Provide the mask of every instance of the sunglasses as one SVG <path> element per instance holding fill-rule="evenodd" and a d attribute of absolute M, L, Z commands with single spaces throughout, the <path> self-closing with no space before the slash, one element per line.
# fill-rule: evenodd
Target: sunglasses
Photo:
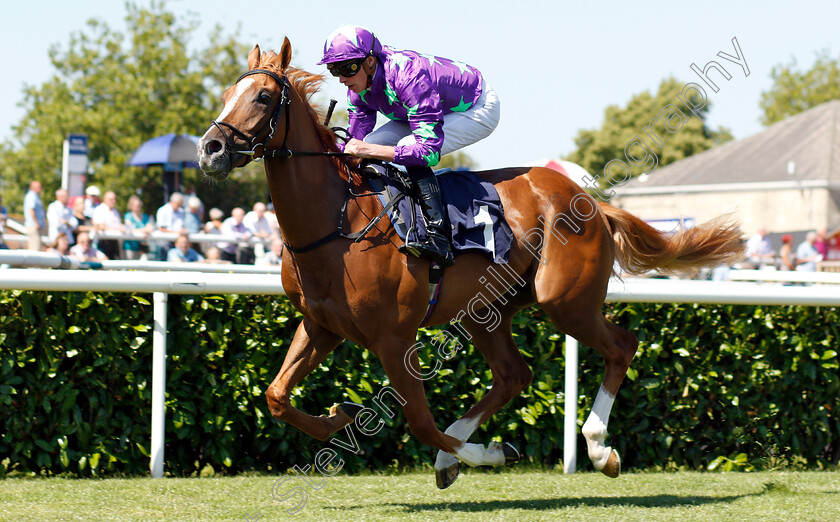
<path fill-rule="evenodd" d="M 363 59 L 357 59 L 333 64 L 328 64 L 328 71 L 335 77 L 344 77 L 349 78 L 356 75 L 362 68 Z"/>

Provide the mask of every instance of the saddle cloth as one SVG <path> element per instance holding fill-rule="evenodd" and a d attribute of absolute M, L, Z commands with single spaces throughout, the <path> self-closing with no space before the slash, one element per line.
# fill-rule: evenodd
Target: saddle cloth
<path fill-rule="evenodd" d="M 507 264 L 514 235 L 504 217 L 504 210 L 495 187 L 473 172 L 444 169 L 435 173 L 441 192 L 442 202 L 446 209 L 454 256 L 469 252 L 481 252 L 498 264 Z M 417 234 L 421 242 L 427 236 L 419 205 L 408 197 L 404 197 L 388 211 L 388 215 L 400 238 L 404 241 L 408 233 Z M 371 179 L 373 190 L 378 192 L 383 206 L 387 207 L 390 201 L 401 194 L 400 184 L 391 179 L 393 175 L 385 175 L 385 168 L 378 165 L 376 171 L 383 175 Z M 401 169 L 402 167 L 390 164 L 387 169 Z M 412 220 L 412 210 L 416 219 Z"/>

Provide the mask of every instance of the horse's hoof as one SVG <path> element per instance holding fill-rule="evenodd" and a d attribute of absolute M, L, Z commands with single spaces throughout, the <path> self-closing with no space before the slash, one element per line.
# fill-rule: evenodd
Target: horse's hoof
<path fill-rule="evenodd" d="M 513 445 L 506 441 L 502 448 L 505 458 L 505 465 L 511 464 L 519 460 L 521 456 L 517 449 Z"/>
<path fill-rule="evenodd" d="M 614 449 L 612 449 L 609 457 L 607 462 L 601 472 L 607 476 L 611 478 L 616 478 L 620 475 L 621 467 L 621 461 L 618 452 Z"/>
<path fill-rule="evenodd" d="M 339 414 L 347 417 L 348 424 L 354 422 L 355 417 L 364 407 L 364 406 L 351 402 L 347 401 L 339 405 L 337 404 L 332 406 L 330 410 L 330 415 L 333 416 Z"/>
<path fill-rule="evenodd" d="M 458 477 L 460 472 L 460 462 L 458 462 L 440 470 L 435 470 L 436 485 L 440 489 L 445 489 L 452 485 Z"/>

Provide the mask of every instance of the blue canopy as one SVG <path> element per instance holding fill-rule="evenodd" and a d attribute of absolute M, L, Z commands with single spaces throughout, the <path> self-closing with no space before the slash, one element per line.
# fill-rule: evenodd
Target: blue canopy
<path fill-rule="evenodd" d="M 144 143 L 136 150 L 127 164 L 131 166 L 141 166 L 175 164 L 188 167 L 198 168 L 197 144 L 200 138 L 192 135 L 172 133 L 153 138 Z"/>

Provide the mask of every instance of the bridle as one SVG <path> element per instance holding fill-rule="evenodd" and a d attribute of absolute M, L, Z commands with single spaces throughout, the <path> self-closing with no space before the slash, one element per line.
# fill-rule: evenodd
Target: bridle
<path fill-rule="evenodd" d="M 243 74 L 237 79 L 234 85 L 239 83 L 245 77 L 257 74 L 265 74 L 274 79 L 282 88 L 280 99 L 274 109 L 272 116 L 260 130 L 252 138 L 234 126 L 224 121 L 212 120 L 212 124 L 221 132 L 224 137 L 229 150 L 233 153 L 251 156 L 255 162 L 266 157 L 266 146 L 273 138 L 282 113 L 286 112 L 285 124 L 286 130 L 280 150 L 286 149 L 285 144 L 288 135 L 289 123 L 288 109 L 290 102 L 288 94 L 289 84 L 286 78 L 266 69 L 254 69 Z M 233 135 L 240 137 L 248 143 L 248 149 L 239 149 L 235 147 Z M 258 143 L 259 136 L 265 132 L 268 127 L 268 132 L 262 142 Z M 223 127 L 228 128 L 232 134 L 230 137 Z"/>
<path fill-rule="evenodd" d="M 276 105 L 271 117 L 261 129 L 252 138 L 228 122 L 215 120 L 211 122 L 223 135 L 229 151 L 233 153 L 252 157 L 253 161 L 258 162 L 266 158 L 277 158 L 286 159 L 295 156 L 348 156 L 344 153 L 332 151 L 315 151 L 293 152 L 286 145 L 290 124 L 289 108 L 291 100 L 288 93 L 290 86 L 287 78 L 267 69 L 254 69 L 241 75 L 233 85 L 237 84 L 245 77 L 258 74 L 265 74 L 275 80 L 282 88 L 280 99 Z M 285 130 L 281 146 L 277 149 L 268 149 L 267 146 L 274 136 L 280 119 L 285 111 Z M 233 138 L 233 134 L 247 142 L 249 148 L 243 149 L 236 148 Z M 264 133 L 268 129 L 265 139 L 258 143 L 259 137 Z M 223 127 L 229 129 L 231 136 L 226 132 Z"/>

